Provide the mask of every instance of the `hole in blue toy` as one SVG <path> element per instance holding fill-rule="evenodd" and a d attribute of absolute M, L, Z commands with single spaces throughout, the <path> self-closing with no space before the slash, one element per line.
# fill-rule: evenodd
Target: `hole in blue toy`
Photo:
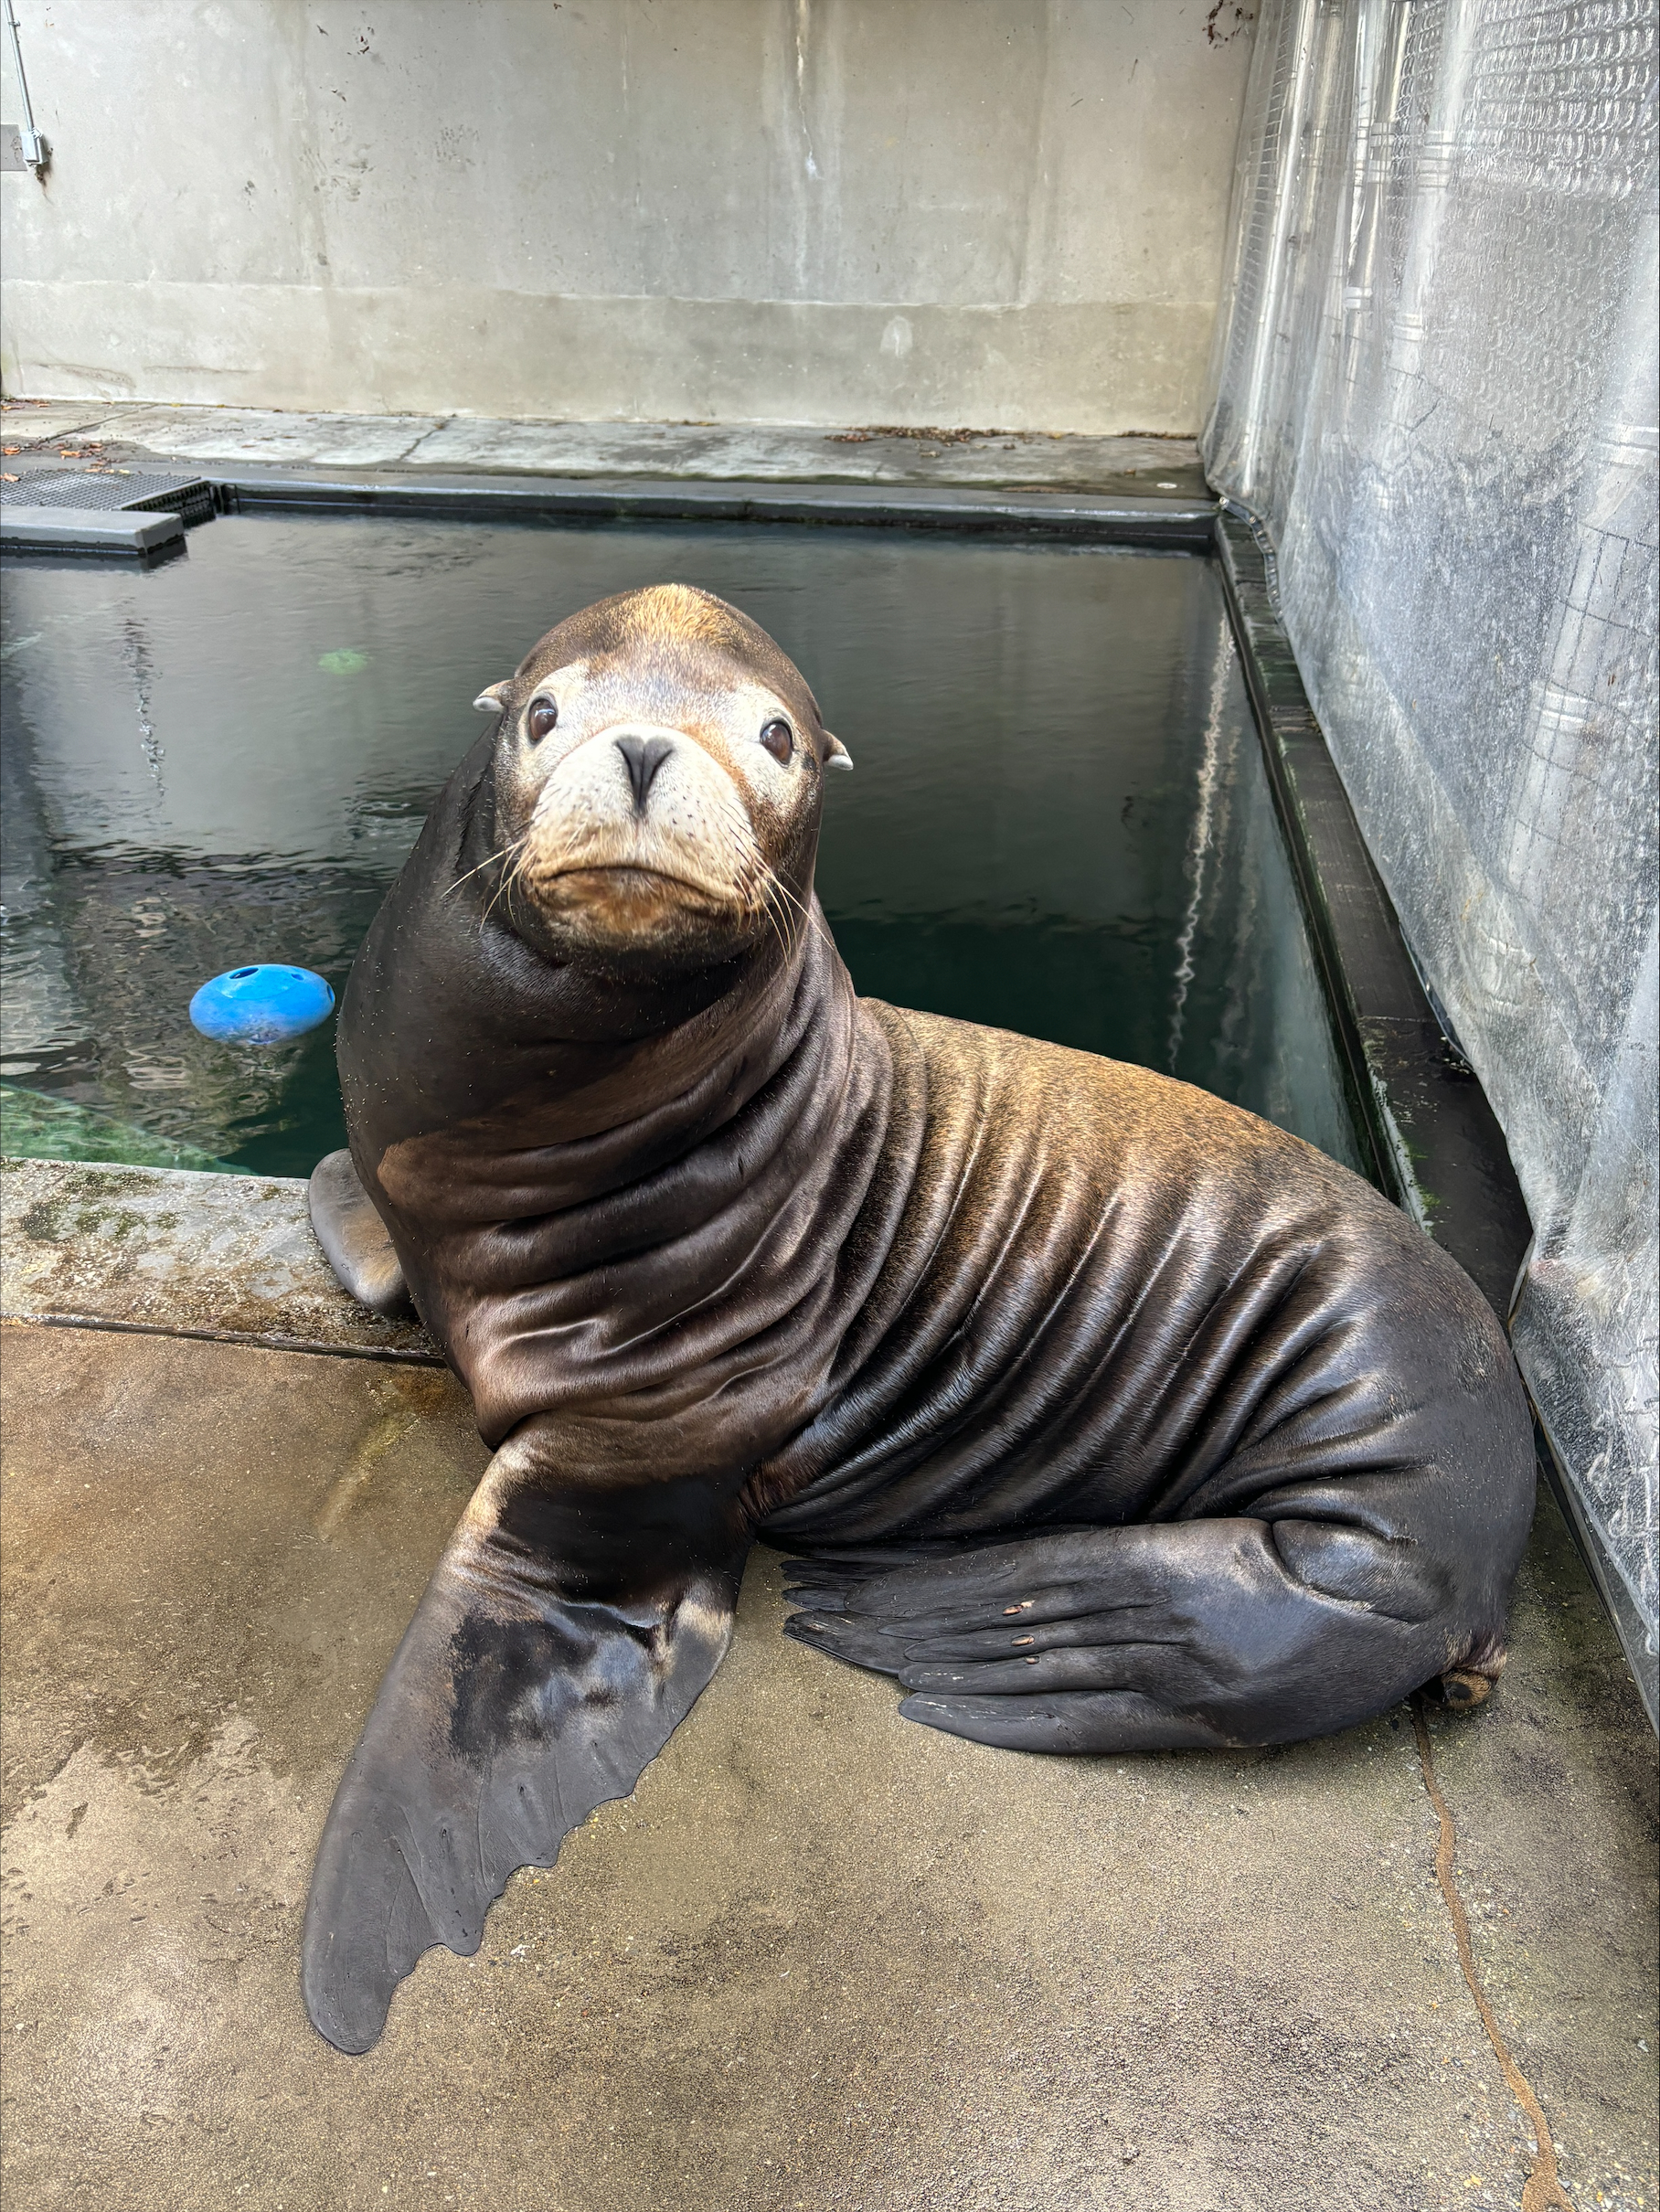
<path fill-rule="evenodd" d="M 251 975 L 256 972 L 254 967 L 249 966 L 231 972 L 233 980 L 238 980 Z"/>

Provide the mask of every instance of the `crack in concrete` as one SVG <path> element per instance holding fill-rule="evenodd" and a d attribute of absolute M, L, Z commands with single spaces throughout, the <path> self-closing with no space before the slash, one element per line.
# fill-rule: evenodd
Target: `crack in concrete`
<path fill-rule="evenodd" d="M 1421 1692 L 1412 1698 L 1411 1714 L 1424 1786 L 1439 1818 L 1440 1829 L 1435 1864 L 1438 1882 L 1452 1920 L 1460 1965 L 1506 2084 L 1534 2130 L 1534 2164 L 1522 2190 L 1521 2212 L 1576 2212 L 1558 2176 L 1555 2146 L 1542 2106 L 1510 2051 L 1497 2024 L 1475 1965 L 1467 1917 L 1452 1873 L 1457 1839 L 1453 1817 L 1437 1781 Z"/>

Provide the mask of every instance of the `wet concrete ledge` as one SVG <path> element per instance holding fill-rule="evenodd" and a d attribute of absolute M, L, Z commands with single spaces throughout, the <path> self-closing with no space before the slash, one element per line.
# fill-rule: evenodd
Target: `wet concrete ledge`
<path fill-rule="evenodd" d="M 183 537 L 184 526 L 177 516 L 170 514 L 140 515 L 6 501 L 0 505 L 0 548 L 60 554 L 88 554 L 97 558 L 115 554 L 148 555 Z"/>
<path fill-rule="evenodd" d="M 471 417 L 323 415 L 207 407 L 24 400 L 6 402 L 0 422 L 16 467 L 67 459 L 116 464 L 127 454 L 160 454 L 236 468 L 266 464 L 309 469 L 617 478 L 1065 490 L 1192 502 L 1211 500 L 1196 443 L 1191 439 L 1147 436 L 1104 437 L 947 430 L 931 432 L 852 426 L 839 431 L 807 425 L 500 420 Z"/>
<path fill-rule="evenodd" d="M 41 1324 L 186 1336 L 295 1351 L 442 1367 L 438 1347 L 418 1324 L 388 1320 L 356 1303 L 336 1281 L 310 1228 L 303 1180 L 33 1159 L 0 1160 L 0 1316 Z"/>

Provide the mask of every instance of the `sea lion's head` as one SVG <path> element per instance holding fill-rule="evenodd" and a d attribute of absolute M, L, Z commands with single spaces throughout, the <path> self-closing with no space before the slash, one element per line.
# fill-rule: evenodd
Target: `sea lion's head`
<path fill-rule="evenodd" d="M 495 759 L 495 839 L 512 926 L 539 950 L 558 957 L 702 964 L 728 961 L 769 937 L 788 943 L 805 923 L 825 768 L 850 764 L 798 670 L 763 631 L 738 610 L 698 589 L 665 584 L 606 599 L 558 624 L 531 649 L 513 676 L 489 687 L 474 704 L 500 716 Z"/>

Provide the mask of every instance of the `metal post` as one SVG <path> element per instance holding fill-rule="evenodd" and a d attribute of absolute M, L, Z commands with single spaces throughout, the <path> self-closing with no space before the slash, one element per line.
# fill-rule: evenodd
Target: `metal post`
<path fill-rule="evenodd" d="M 22 122 L 16 127 L 20 152 L 26 165 L 34 171 L 37 178 L 42 175 L 50 155 L 49 146 L 36 129 L 22 58 L 14 0 L 5 0 L 6 26 L 22 108 Z"/>

